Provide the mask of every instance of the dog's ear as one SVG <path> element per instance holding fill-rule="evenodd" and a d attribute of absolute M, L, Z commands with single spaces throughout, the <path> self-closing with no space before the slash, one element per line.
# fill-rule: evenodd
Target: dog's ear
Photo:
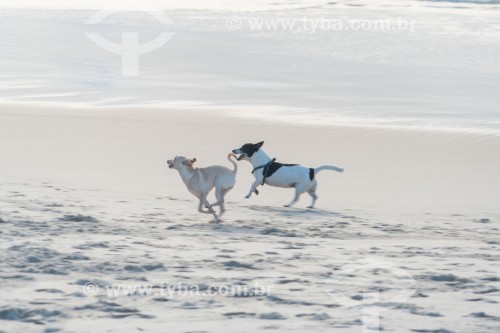
<path fill-rule="evenodd" d="M 264 143 L 264 141 L 262 141 L 260 142 L 256 144 L 255 145 L 257 149 L 258 147 L 258 149 L 262 147 Z"/>
<path fill-rule="evenodd" d="M 184 165 L 188 166 L 191 165 L 189 160 L 183 160 L 181 163 Z"/>
<path fill-rule="evenodd" d="M 191 166 L 196 162 L 196 158 L 192 158 L 194 159 L 186 160 L 182 161 L 182 165 L 183 164 L 187 166 Z"/>

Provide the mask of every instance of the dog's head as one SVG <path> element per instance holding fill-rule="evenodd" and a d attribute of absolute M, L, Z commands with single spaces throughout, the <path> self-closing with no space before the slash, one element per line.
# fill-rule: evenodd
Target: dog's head
<path fill-rule="evenodd" d="M 196 162 L 196 158 L 190 159 L 187 158 L 183 156 L 177 156 L 172 160 L 167 160 L 167 163 L 169 168 L 178 170 L 185 166 L 191 166 Z"/>
<path fill-rule="evenodd" d="M 235 154 L 239 154 L 239 156 L 237 159 L 238 161 L 245 160 L 250 160 L 253 155 L 263 146 L 264 142 L 265 141 L 261 141 L 261 142 L 255 144 L 249 143 L 245 144 L 239 148 L 233 150 L 231 151 Z"/>

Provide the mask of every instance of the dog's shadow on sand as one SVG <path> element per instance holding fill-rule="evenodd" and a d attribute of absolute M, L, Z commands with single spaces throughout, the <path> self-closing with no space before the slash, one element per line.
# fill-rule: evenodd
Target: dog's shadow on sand
<path fill-rule="evenodd" d="M 314 209 L 308 208 L 281 207 L 269 206 L 261 206 L 254 205 L 245 207 L 249 209 L 256 211 L 277 214 L 283 216 L 307 215 L 320 216 L 337 216 L 335 217 L 343 216 L 343 214 L 336 212 L 322 209 L 312 208 Z"/>

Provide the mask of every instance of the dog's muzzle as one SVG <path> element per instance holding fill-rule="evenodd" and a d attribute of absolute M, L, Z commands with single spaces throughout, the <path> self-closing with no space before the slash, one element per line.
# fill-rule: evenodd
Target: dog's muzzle
<path fill-rule="evenodd" d="M 241 149 L 236 149 L 232 150 L 233 155 L 234 154 L 238 154 L 237 160 L 240 161 L 247 156 L 246 155 L 246 154 L 241 151 Z"/>
<path fill-rule="evenodd" d="M 168 166 L 169 168 L 173 168 L 174 165 L 173 164 L 171 161 L 167 161 Z"/>

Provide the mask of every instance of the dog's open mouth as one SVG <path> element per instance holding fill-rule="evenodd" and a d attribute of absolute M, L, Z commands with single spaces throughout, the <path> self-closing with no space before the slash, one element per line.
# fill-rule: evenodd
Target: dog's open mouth
<path fill-rule="evenodd" d="M 174 165 L 173 164 L 171 161 L 167 161 L 168 166 L 169 168 L 173 168 Z"/>
<path fill-rule="evenodd" d="M 237 160 L 240 161 L 246 157 L 247 155 L 244 153 L 242 153 L 238 158 L 237 156 Z"/>

